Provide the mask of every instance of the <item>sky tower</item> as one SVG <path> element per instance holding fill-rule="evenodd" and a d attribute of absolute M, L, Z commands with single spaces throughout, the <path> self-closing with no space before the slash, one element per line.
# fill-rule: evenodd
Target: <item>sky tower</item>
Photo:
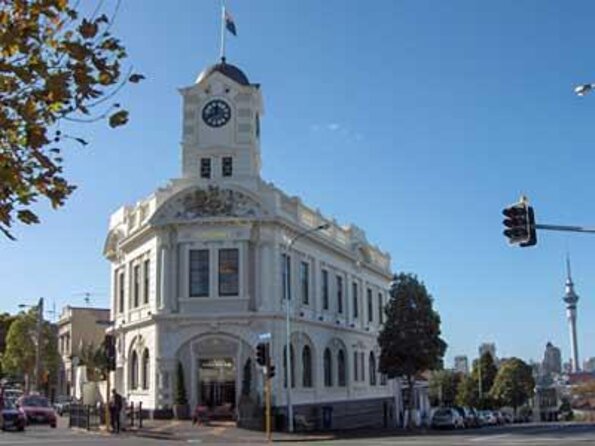
<path fill-rule="evenodd" d="M 566 311 L 569 324 L 570 334 L 571 350 L 572 372 L 578 372 L 580 369 L 580 364 L 578 354 L 578 347 L 576 323 L 577 311 L 577 304 L 579 297 L 574 290 L 574 285 L 571 276 L 571 272 L 569 256 L 567 255 L 566 261 L 567 275 L 565 290 L 565 294 L 563 299 L 566 304 Z"/>

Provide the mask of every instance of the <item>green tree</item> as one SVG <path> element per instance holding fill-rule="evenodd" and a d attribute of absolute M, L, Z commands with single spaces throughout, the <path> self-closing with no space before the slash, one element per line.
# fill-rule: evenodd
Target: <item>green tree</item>
<path fill-rule="evenodd" d="M 505 361 L 499 369 L 493 384 L 490 394 L 500 404 L 513 407 L 515 416 L 516 416 L 517 408 L 526 402 L 533 394 L 535 383 L 532 373 L 532 368 L 521 359 L 513 357 Z"/>
<path fill-rule="evenodd" d="M 429 395 L 431 406 L 452 406 L 455 404 L 455 400 L 457 393 L 457 389 L 461 378 L 460 374 L 450 370 L 439 370 L 432 372 L 429 381 Z"/>
<path fill-rule="evenodd" d="M 2 359 L 4 371 L 16 375 L 25 375 L 32 379 L 35 375 L 35 368 L 36 348 L 38 340 L 37 325 L 37 309 L 31 309 L 30 311 L 17 315 L 8 332 L 6 343 L 6 349 Z M 48 383 L 52 381 L 57 377 L 60 361 L 60 357 L 57 350 L 57 336 L 54 327 L 44 320 L 40 337 L 41 345 L 41 374 L 48 377 Z"/>
<path fill-rule="evenodd" d="M 457 387 L 456 404 L 460 406 L 473 407 L 479 407 L 479 401 L 478 382 L 471 376 L 464 376 L 460 381 Z"/>
<path fill-rule="evenodd" d="M 479 383 L 480 377 L 481 375 L 481 388 L 482 396 L 488 395 L 491 389 L 498 371 L 493 358 L 489 352 L 485 352 L 480 358 L 473 361 L 472 372 L 472 376 L 476 383 Z"/>
<path fill-rule="evenodd" d="M 390 378 L 404 378 L 408 386 L 409 394 L 407 408 L 410 413 L 414 400 L 414 385 L 416 376 L 424 371 L 442 368 L 442 361 L 447 345 L 440 336 L 440 317 L 432 306 L 433 300 L 423 284 L 414 275 L 402 273 L 394 276 L 390 292 L 391 298 L 386 309 L 386 321 L 378 337 L 378 343 L 381 348 L 379 370 Z"/>
<path fill-rule="evenodd" d="M 124 75 L 121 65 L 127 54 L 119 39 L 114 36 L 111 29 L 113 18 L 101 13 L 102 0 L 90 11 L 96 10 L 90 18 L 80 18 L 77 9 L 79 2 L 70 7 L 69 0 L 14 0 L 0 2 L 0 185 L 0 232 L 13 239 L 10 229 L 15 220 L 27 224 L 38 223 L 39 219 L 31 205 L 40 198 L 46 198 L 54 209 L 62 205 L 75 188 L 63 176 L 63 145 L 73 141 L 86 146 L 86 140 L 71 134 L 65 126 L 106 119 L 111 127 L 126 124 L 129 113 L 111 100 L 125 82 L 139 82 L 144 76 L 129 71 Z"/>
<path fill-rule="evenodd" d="M 177 369 L 175 401 L 175 404 L 180 405 L 184 405 L 188 404 L 186 391 L 185 387 L 184 372 L 181 362 L 178 362 Z"/>
<path fill-rule="evenodd" d="M 99 381 L 107 378 L 108 371 L 108 362 L 104 345 L 96 346 L 92 343 L 83 343 L 80 348 L 79 355 L 80 365 L 85 365 L 87 369 L 87 378 L 91 381 Z"/>

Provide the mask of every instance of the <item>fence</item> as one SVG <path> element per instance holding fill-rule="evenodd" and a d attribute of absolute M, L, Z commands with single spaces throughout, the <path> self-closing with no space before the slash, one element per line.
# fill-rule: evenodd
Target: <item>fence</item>
<path fill-rule="evenodd" d="M 99 429 L 100 424 L 104 422 L 102 415 L 102 406 L 95 406 L 79 404 L 71 404 L 69 411 L 69 427 L 71 428 L 75 427 L 90 430 L 94 430 Z"/>
<path fill-rule="evenodd" d="M 71 404 L 69 412 L 69 427 L 84 428 L 82 429 L 93 430 L 99 429 L 100 425 L 105 425 L 105 407 L 103 404 L 93 405 Z M 143 428 L 143 421 L 147 415 L 143 412 L 142 403 L 134 404 L 132 402 L 124 408 L 126 419 L 126 423 L 122 423 L 124 428 L 128 427 L 131 428 L 136 427 Z"/>

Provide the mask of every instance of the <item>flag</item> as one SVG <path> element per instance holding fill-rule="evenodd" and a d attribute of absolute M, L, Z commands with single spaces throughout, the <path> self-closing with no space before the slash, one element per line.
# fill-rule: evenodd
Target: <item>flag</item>
<path fill-rule="evenodd" d="M 229 12 L 225 9 L 224 11 L 224 15 L 225 27 L 229 32 L 235 36 L 237 36 L 236 27 L 233 18 Z"/>

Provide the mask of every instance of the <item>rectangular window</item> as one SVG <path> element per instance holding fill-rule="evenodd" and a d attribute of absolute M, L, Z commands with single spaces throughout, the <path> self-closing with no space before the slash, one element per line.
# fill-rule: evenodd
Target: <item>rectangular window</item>
<path fill-rule="evenodd" d="M 291 257 L 284 253 L 281 256 L 282 281 L 282 287 L 283 291 L 282 295 L 284 300 L 291 299 Z"/>
<path fill-rule="evenodd" d="M 143 265 L 144 269 L 143 274 L 144 283 L 143 290 L 144 300 L 144 304 L 148 304 L 149 302 L 149 295 L 150 273 L 150 260 L 148 259 L 146 260 L 145 260 Z"/>
<path fill-rule="evenodd" d="M 139 266 L 138 264 L 134 266 L 133 271 L 133 292 L 134 306 L 135 308 L 139 306 L 140 290 L 140 264 Z"/>
<path fill-rule="evenodd" d="M 358 359 L 359 357 L 358 352 L 354 352 L 353 354 L 354 374 L 354 381 L 359 381 L 359 370 Z"/>
<path fill-rule="evenodd" d="M 200 163 L 200 174 L 201 178 L 211 179 L 211 159 L 209 158 L 201 158 Z"/>
<path fill-rule="evenodd" d="M 368 318 L 368 322 L 373 322 L 373 309 L 372 294 L 372 290 L 368 288 L 367 291 L 367 304 Z"/>
<path fill-rule="evenodd" d="M 208 297 L 209 293 L 210 283 L 209 278 L 210 274 L 209 259 L 209 250 L 205 249 L 200 250 L 189 250 L 189 297 Z"/>
<path fill-rule="evenodd" d="M 342 277 L 338 276 L 336 277 L 337 291 L 337 312 L 340 314 L 344 313 L 343 312 L 343 281 Z"/>
<path fill-rule="evenodd" d="M 359 308 L 358 301 L 358 286 L 356 282 L 353 282 L 352 286 L 353 302 L 353 319 L 358 318 L 359 314 L 358 313 Z"/>
<path fill-rule="evenodd" d="M 303 305 L 309 305 L 309 264 L 306 262 L 301 262 L 300 269 L 301 294 L 302 300 Z"/>
<path fill-rule="evenodd" d="M 360 368 L 360 379 L 361 381 L 365 381 L 365 363 L 364 361 L 365 357 L 364 352 L 360 352 L 360 360 L 359 364 Z"/>
<path fill-rule="evenodd" d="M 384 312 L 383 297 L 382 293 L 379 293 L 378 295 L 378 299 L 379 319 L 379 324 L 383 324 L 384 320 Z"/>
<path fill-rule="evenodd" d="M 222 176 L 225 177 L 230 177 L 232 176 L 233 166 L 233 161 L 232 157 L 223 157 L 222 160 Z"/>
<path fill-rule="evenodd" d="M 124 312 L 124 302 L 125 296 L 124 298 L 125 288 L 125 275 L 124 271 L 121 271 L 118 275 L 118 290 L 119 308 L 119 312 L 122 313 Z"/>
<path fill-rule="evenodd" d="M 235 296 L 239 295 L 239 249 L 219 249 L 219 296 Z"/>
<path fill-rule="evenodd" d="M 322 297 L 323 309 L 328 311 L 329 307 L 329 290 L 328 275 L 328 271 L 326 270 L 322 270 Z"/>

